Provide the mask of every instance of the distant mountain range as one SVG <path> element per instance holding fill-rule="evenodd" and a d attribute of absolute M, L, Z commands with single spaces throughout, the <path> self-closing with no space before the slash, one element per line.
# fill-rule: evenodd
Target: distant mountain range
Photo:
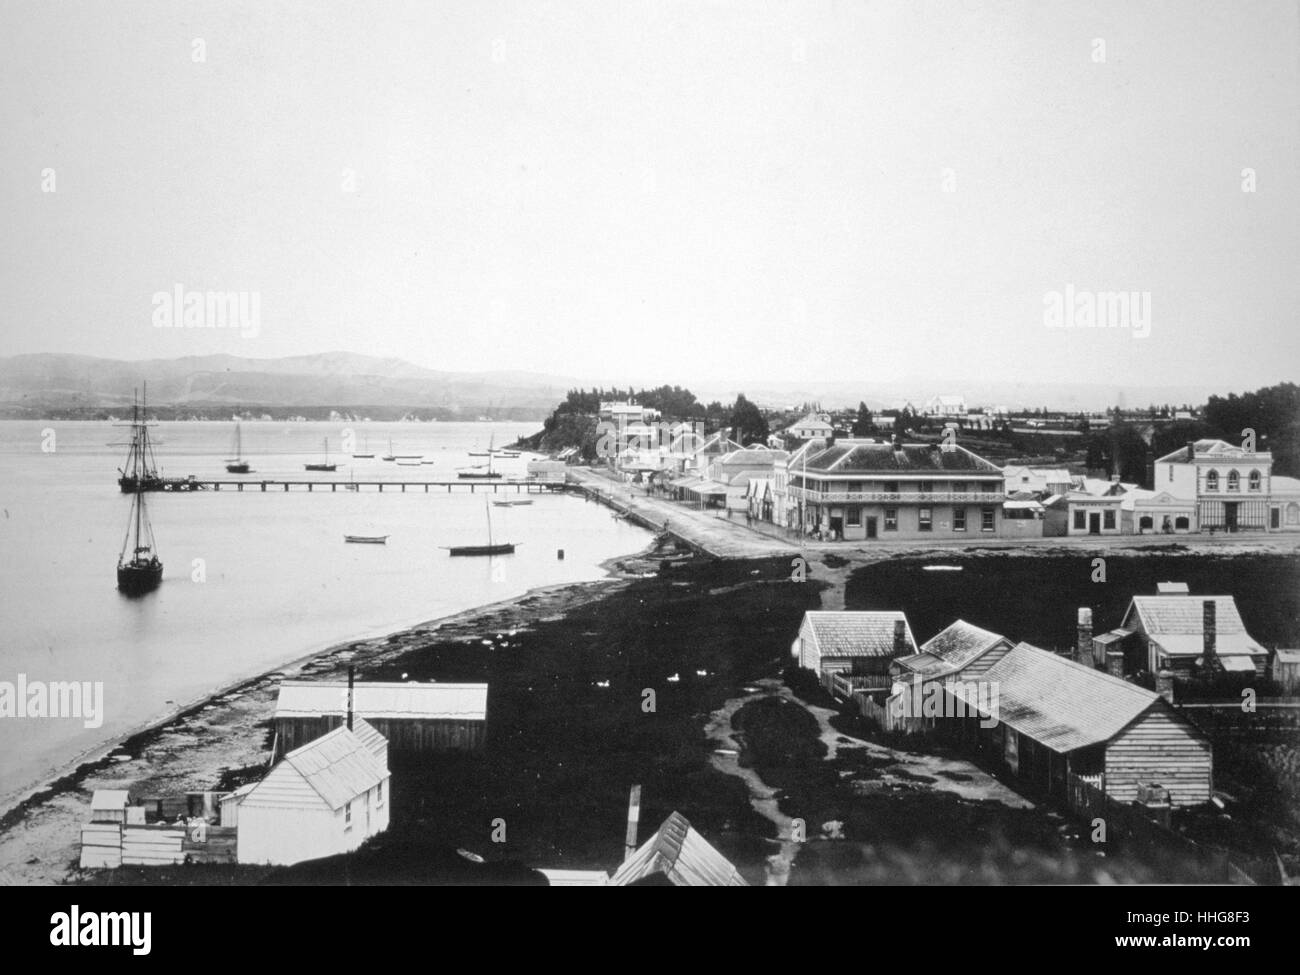
<path fill-rule="evenodd" d="M 553 410 L 569 389 L 600 386 L 611 381 L 508 371 L 473 373 L 431 370 L 403 360 L 337 352 L 270 359 L 255 359 L 223 354 L 166 359 L 126 361 L 71 354 L 45 353 L 0 357 L 0 410 L 9 415 L 37 415 L 43 412 L 98 409 L 121 412 L 130 406 L 134 391 L 148 381 L 150 404 L 229 415 L 235 409 L 331 408 L 345 410 L 363 407 L 435 411 L 441 416 L 490 416 L 541 420 Z M 815 382 L 761 381 L 735 386 L 703 381 L 697 387 L 674 376 L 658 381 L 688 385 L 701 401 L 732 401 L 739 392 L 764 407 L 787 408 L 813 400 L 828 409 L 856 406 L 862 400 L 875 411 L 908 400 L 919 408 L 932 394 L 962 394 L 969 406 L 1045 407 L 1064 410 L 1100 410 L 1115 406 L 1203 404 L 1210 393 L 1225 394 L 1231 390 L 1206 386 L 1121 386 L 1104 384 L 970 381 L 952 382 L 926 376 L 891 381 Z"/>
<path fill-rule="evenodd" d="M 272 359 L 255 359 L 224 355 L 128 361 L 69 354 L 31 354 L 0 358 L 0 405 L 32 410 L 98 408 L 121 410 L 130 406 L 135 391 L 147 381 L 149 404 L 200 408 L 273 407 L 349 407 L 432 408 L 474 414 L 489 411 L 532 412 L 538 419 L 548 414 L 576 382 L 566 378 L 518 372 L 465 373 L 430 370 L 399 359 L 370 357 L 343 351 Z"/>

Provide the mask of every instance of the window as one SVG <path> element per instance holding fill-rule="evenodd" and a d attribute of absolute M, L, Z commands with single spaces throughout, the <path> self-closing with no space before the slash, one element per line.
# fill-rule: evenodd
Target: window
<path fill-rule="evenodd" d="M 960 494 L 961 493 L 965 493 L 967 489 L 967 484 L 963 481 L 956 481 L 952 483 L 951 488 L 952 492 Z"/>
<path fill-rule="evenodd" d="M 847 521 L 847 525 L 852 526 L 861 526 L 861 509 L 856 506 L 851 506 L 846 509 Z"/>
<path fill-rule="evenodd" d="M 981 527 L 982 531 L 990 532 L 995 530 L 995 509 L 991 507 L 983 507 L 981 513 L 982 522 Z"/>
<path fill-rule="evenodd" d="M 920 493 L 931 493 L 933 490 L 933 482 L 928 480 L 923 480 L 918 482 L 917 488 Z"/>
<path fill-rule="evenodd" d="M 1175 530 L 1185 531 L 1190 529 L 1190 519 L 1186 516 L 1177 516 L 1174 521 Z"/>
<path fill-rule="evenodd" d="M 1251 470 L 1249 477 L 1249 491 L 1254 492 L 1259 492 L 1261 489 L 1261 473 L 1257 470 Z"/>
<path fill-rule="evenodd" d="M 1172 482 L 1174 479 L 1174 468 L 1172 464 L 1170 464 L 1167 469 L 1168 473 L 1167 481 Z"/>
<path fill-rule="evenodd" d="M 1153 517 L 1149 515 L 1142 515 L 1139 520 L 1139 531 L 1149 531 L 1153 530 L 1154 524 Z"/>
<path fill-rule="evenodd" d="M 1087 526 L 1086 513 L 1083 509 L 1075 509 L 1073 513 L 1073 528 L 1077 530 L 1085 530 Z"/>
<path fill-rule="evenodd" d="M 383 801 L 383 782 L 381 781 L 377 786 L 376 792 L 377 804 L 382 805 Z"/>
<path fill-rule="evenodd" d="M 352 819 L 352 802 L 345 803 L 345 831 L 351 829 Z"/>
<path fill-rule="evenodd" d="M 1115 513 L 1114 509 L 1107 509 L 1103 511 L 1103 529 L 1112 530 L 1116 527 Z"/>
<path fill-rule="evenodd" d="M 1227 483 L 1227 490 L 1230 492 L 1237 492 L 1240 488 L 1240 481 L 1239 472 L 1234 469 L 1229 472 Z"/>
<path fill-rule="evenodd" d="M 888 493 L 898 493 L 899 489 L 899 485 L 897 481 L 887 481 L 884 486 L 884 491 Z"/>
<path fill-rule="evenodd" d="M 1209 492 L 1217 492 L 1219 489 L 1219 477 L 1217 471 L 1211 469 L 1206 476 L 1206 490 Z"/>
<path fill-rule="evenodd" d="M 956 507 L 953 511 L 953 527 L 954 531 L 966 531 L 966 509 L 961 507 Z"/>
<path fill-rule="evenodd" d="M 896 531 L 898 528 L 898 513 L 896 508 L 886 508 L 884 511 L 884 531 Z"/>
<path fill-rule="evenodd" d="M 927 507 L 918 508 L 918 531 L 932 531 L 932 509 Z"/>

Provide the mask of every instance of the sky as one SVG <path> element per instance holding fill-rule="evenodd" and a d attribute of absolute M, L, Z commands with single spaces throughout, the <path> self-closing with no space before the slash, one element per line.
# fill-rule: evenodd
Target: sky
<path fill-rule="evenodd" d="M 1296 378 L 1300 355 L 1300 24 L 1296 2 L 707 2 L 378 2 L 5 0 L 0 6 L 0 355 L 54 351 L 134 359 L 224 352 L 261 358 L 345 349 L 451 370 L 523 370 L 620 382 L 897 381 L 917 376 L 1004 381 L 1203 384 L 1238 390 Z M 244 327 L 162 327 L 178 289 L 180 299 L 210 290 L 244 295 Z M 1092 294 L 1126 293 L 1095 313 L 1116 327 L 1083 327 Z"/>

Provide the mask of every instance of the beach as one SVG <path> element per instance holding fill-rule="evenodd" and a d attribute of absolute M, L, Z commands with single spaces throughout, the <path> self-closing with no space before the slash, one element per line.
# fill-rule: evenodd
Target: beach
<path fill-rule="evenodd" d="M 538 588 L 521 596 L 402 629 L 379 639 L 345 642 L 224 690 L 119 744 L 101 759 L 82 765 L 0 819 L 0 870 L 10 883 L 157 882 L 158 876 L 138 867 L 93 877 L 75 869 L 78 834 L 95 788 L 129 788 L 133 795 L 180 795 L 187 791 L 230 789 L 264 775 L 271 747 L 269 728 L 278 682 L 285 677 L 342 678 L 351 664 L 361 680 L 488 681 L 490 741 L 482 757 L 432 756 L 418 767 L 394 768 L 394 830 L 415 830 L 448 848 L 537 867 L 607 870 L 618 863 L 628 785 L 644 785 L 643 832 L 676 809 L 689 817 L 752 883 L 833 881 L 850 839 L 852 872 L 880 881 L 896 868 L 911 876 L 982 882 L 1067 876 L 1084 882 L 1153 877 L 1138 866 L 1101 872 L 1055 831 L 1060 822 L 1023 805 L 1004 785 L 960 759 L 880 746 L 862 726 L 841 724 L 834 704 L 787 672 L 789 643 L 805 610 L 868 606 L 878 585 L 863 586 L 872 571 L 907 572 L 911 564 L 950 561 L 976 571 L 991 557 L 1021 568 L 1089 563 L 1094 551 L 1078 544 L 990 550 L 982 546 L 918 546 L 871 551 L 826 545 L 807 553 L 806 580 L 792 579 L 790 548 L 774 553 L 768 539 L 754 538 L 755 557 L 714 557 L 720 533 L 738 545 L 751 533 L 717 518 L 697 532 L 692 518 L 673 518 L 672 533 L 640 553 L 608 562 L 603 580 Z M 1176 552 L 1158 539 L 1108 550 L 1119 569 L 1148 561 L 1156 574 L 1207 558 L 1293 557 L 1295 540 L 1274 536 L 1241 540 L 1180 539 Z M 920 809 L 925 818 L 914 839 L 922 845 L 956 814 L 970 820 L 973 838 L 996 828 L 1041 852 L 1028 864 L 1012 863 L 1010 843 L 971 876 L 954 867 L 976 849 L 959 849 L 948 859 L 909 852 L 905 828 Z M 763 744 L 764 702 L 780 700 L 812 718 L 784 737 L 821 740 L 798 757 L 776 756 Z M 781 838 L 793 815 L 807 815 L 818 841 L 794 851 Z M 499 818 L 510 824 L 506 843 L 492 844 L 487 825 Z M 260 868 L 238 867 L 217 882 L 255 880 Z M 649 715 L 640 707 L 646 688 L 656 691 L 657 709 Z M 950 586 L 963 572 L 924 574 Z M 888 839 L 884 845 L 863 840 L 873 829 Z M 870 816 L 855 808 L 864 793 Z"/>

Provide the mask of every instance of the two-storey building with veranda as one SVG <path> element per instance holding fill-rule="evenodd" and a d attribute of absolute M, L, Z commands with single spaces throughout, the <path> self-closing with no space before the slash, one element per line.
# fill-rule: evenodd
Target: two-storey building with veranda
<path fill-rule="evenodd" d="M 794 510 L 796 523 L 806 535 L 818 532 L 831 540 L 955 538 L 1003 535 L 1004 478 L 1001 468 L 956 444 L 908 444 L 857 439 L 842 439 L 820 447 L 815 443 L 792 457 L 788 465 L 787 502 Z"/>

